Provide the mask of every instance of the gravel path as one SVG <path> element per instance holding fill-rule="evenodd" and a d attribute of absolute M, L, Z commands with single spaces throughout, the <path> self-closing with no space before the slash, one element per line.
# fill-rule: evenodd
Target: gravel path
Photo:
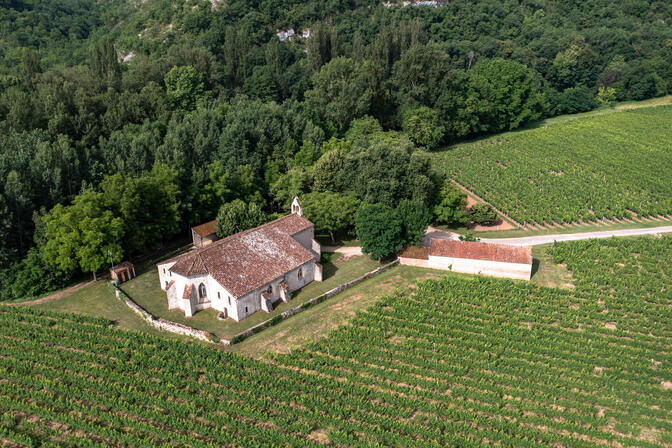
<path fill-rule="evenodd" d="M 342 254 L 345 258 L 349 258 L 362 255 L 361 247 L 357 246 L 322 246 L 321 249 L 322 252 L 334 252 Z"/>
<path fill-rule="evenodd" d="M 606 231 L 600 231 L 584 233 L 562 234 L 541 235 L 537 236 L 512 238 L 481 238 L 480 242 L 494 243 L 517 246 L 528 246 L 546 244 L 556 241 L 568 241 L 601 238 L 620 237 L 646 235 L 652 235 L 664 233 L 672 233 L 672 226 L 664 226 L 660 227 L 635 229 L 626 229 Z"/>

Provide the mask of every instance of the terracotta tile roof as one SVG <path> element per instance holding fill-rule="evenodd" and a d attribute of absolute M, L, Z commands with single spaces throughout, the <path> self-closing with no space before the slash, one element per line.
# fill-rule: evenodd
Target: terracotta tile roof
<path fill-rule="evenodd" d="M 290 214 L 255 228 L 232 235 L 203 248 L 198 248 L 160 264 L 176 261 L 169 270 L 185 277 L 208 274 L 236 298 L 240 297 L 282 276 L 286 273 L 316 258 L 315 254 L 301 245 L 291 236 L 314 225 L 309 220 L 296 214 Z"/>
<path fill-rule="evenodd" d="M 203 261 L 198 252 L 192 252 L 184 256 L 178 257 L 175 264 L 169 269 L 171 271 L 186 277 L 207 274 L 208 272 L 203 263 Z"/>
<path fill-rule="evenodd" d="M 119 273 L 127 269 L 133 269 L 134 265 L 130 262 L 129 261 L 125 261 L 120 263 L 114 267 L 114 272 Z"/>
<path fill-rule="evenodd" d="M 430 245 L 429 255 L 468 259 L 484 260 L 513 263 L 528 264 L 532 264 L 532 251 L 530 247 L 517 247 L 495 244 L 477 242 L 457 241 L 445 239 L 432 239 Z"/>
<path fill-rule="evenodd" d="M 429 254 L 429 249 L 426 247 L 420 247 L 408 245 L 406 245 L 398 255 L 399 257 L 406 258 L 419 259 L 428 260 Z"/>
<path fill-rule="evenodd" d="M 186 284 L 185 287 L 183 294 L 183 299 L 189 299 L 191 298 L 192 290 L 192 285 L 190 284 Z"/>
<path fill-rule="evenodd" d="M 216 220 L 212 220 L 214 221 L 207 222 L 191 228 L 201 237 L 205 237 L 212 234 L 216 233 Z"/>

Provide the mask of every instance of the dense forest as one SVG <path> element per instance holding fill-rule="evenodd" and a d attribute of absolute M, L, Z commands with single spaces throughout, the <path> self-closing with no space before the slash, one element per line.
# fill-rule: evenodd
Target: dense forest
<path fill-rule="evenodd" d="M 145 2 L 106 0 L 9 0 L 0 3 L 0 296 L 3 300 L 31 296 L 59 287 L 75 276 L 104 269 L 111 253 L 115 261 L 142 254 L 186 233 L 188 227 L 235 209 L 244 213 L 282 213 L 295 193 L 306 196 L 323 231 L 346 231 L 355 227 L 356 213 L 376 213 L 384 220 L 394 210 L 434 210 L 435 217 L 449 214 L 444 206 L 452 194 L 431 168 L 427 153 L 461 139 L 513 129 L 547 116 L 584 111 L 615 101 L 663 96 L 672 90 L 672 2 L 648 0 L 454 0 L 437 7 L 385 5 L 377 1 L 215 0 L 150 0 Z M 325 206 L 342 212 L 337 219 L 319 214 Z M 291 39 L 278 32 L 295 30 Z"/>

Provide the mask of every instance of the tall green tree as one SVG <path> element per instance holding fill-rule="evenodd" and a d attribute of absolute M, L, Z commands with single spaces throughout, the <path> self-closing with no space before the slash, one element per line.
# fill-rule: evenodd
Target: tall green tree
<path fill-rule="evenodd" d="M 222 205 L 217 216 L 216 223 L 216 232 L 219 237 L 225 237 L 263 224 L 267 219 L 267 217 L 258 205 L 254 203 L 247 204 L 239 199 L 233 201 Z"/>
<path fill-rule="evenodd" d="M 367 81 L 367 74 L 364 65 L 348 58 L 339 57 L 332 60 L 321 68 L 313 77 L 313 89 L 306 92 L 306 103 L 309 111 L 315 119 L 324 124 L 334 133 L 342 134 L 347 128 L 352 119 L 362 116 L 368 111 L 371 105 L 372 93 Z"/>
<path fill-rule="evenodd" d="M 425 234 L 427 227 L 430 223 L 432 218 L 432 214 L 428 207 L 423 202 L 416 200 L 410 200 L 406 199 L 399 202 L 397 209 L 398 214 L 401 220 L 402 226 L 402 237 L 405 243 L 413 245 L 419 244 Z"/>
<path fill-rule="evenodd" d="M 110 251 L 115 262 L 121 261 L 123 257 L 122 239 L 124 234 L 124 227 L 123 220 L 114 216 L 110 210 L 106 210 L 103 206 L 102 194 L 91 190 L 86 190 L 75 198 L 72 205 L 68 206 L 57 204 L 43 219 L 45 227 L 45 235 L 47 240 L 43 250 L 44 261 L 48 264 L 56 267 L 64 273 L 71 273 L 79 269 L 84 272 L 91 272 L 96 281 L 96 272 L 108 264 Z"/>
<path fill-rule="evenodd" d="M 90 67 L 93 74 L 97 81 L 105 88 L 111 88 L 115 90 L 119 89 L 121 85 L 121 70 L 117 58 L 117 56 L 113 41 L 107 38 L 93 45 L 91 52 Z"/>
<path fill-rule="evenodd" d="M 397 252 L 403 246 L 402 227 L 402 222 L 396 210 L 384 204 L 373 204 L 363 203 L 357 211 L 355 221 L 356 233 L 364 253 L 368 254 L 371 258 L 380 260 Z"/>
<path fill-rule="evenodd" d="M 101 184 L 102 192 L 101 198 L 106 209 L 123 220 L 125 237 L 123 245 L 127 252 L 137 254 L 159 247 L 161 242 L 168 240 L 178 232 L 180 221 L 180 192 L 176 170 L 160 163 L 156 163 L 151 172 L 136 178 L 132 177 L 124 177 L 119 174 L 106 177 Z"/>
<path fill-rule="evenodd" d="M 337 193 L 325 191 L 306 194 L 301 197 L 305 217 L 315 224 L 316 230 L 328 232 L 331 238 L 332 243 L 335 242 L 334 234 L 348 231 L 354 228 L 355 222 L 355 216 L 360 202 L 354 195 Z"/>
<path fill-rule="evenodd" d="M 167 97 L 175 107 L 187 111 L 195 109 L 197 102 L 204 97 L 205 91 L 202 75 L 192 66 L 178 66 L 172 68 L 166 75 L 164 79 L 166 85 Z"/>
<path fill-rule="evenodd" d="M 449 181 L 445 181 L 443 186 L 437 195 L 433 211 L 436 221 L 442 224 L 452 225 L 459 224 L 467 224 L 469 220 L 468 214 L 466 209 L 467 201 L 467 196 L 465 192 Z"/>
<path fill-rule="evenodd" d="M 505 130 L 514 129 L 530 121 L 540 118 L 543 112 L 543 96 L 536 90 L 533 72 L 522 64 L 514 61 L 496 58 L 478 63 L 469 73 L 469 90 L 463 113 L 472 116 L 472 131 L 476 133 L 485 132 L 499 132 Z"/>

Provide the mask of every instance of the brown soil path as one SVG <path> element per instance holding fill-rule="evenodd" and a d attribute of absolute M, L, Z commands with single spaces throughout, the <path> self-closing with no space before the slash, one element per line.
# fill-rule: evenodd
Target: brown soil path
<path fill-rule="evenodd" d="M 78 290 L 83 288 L 94 283 L 94 280 L 90 280 L 72 286 L 63 290 L 57 292 L 38 299 L 20 302 L 8 303 L 5 305 L 12 306 L 36 305 L 58 299 L 71 294 Z"/>

